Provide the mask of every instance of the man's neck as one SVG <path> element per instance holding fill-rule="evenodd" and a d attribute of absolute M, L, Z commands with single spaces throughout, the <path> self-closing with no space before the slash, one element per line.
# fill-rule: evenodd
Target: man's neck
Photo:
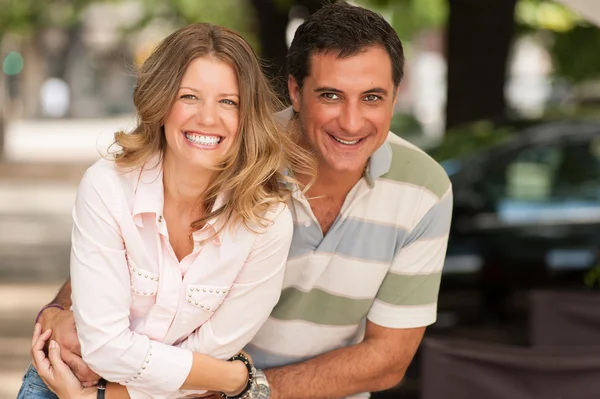
<path fill-rule="evenodd" d="M 323 196 L 336 199 L 345 198 L 350 191 L 363 176 L 363 172 L 362 170 L 355 172 L 341 172 L 333 170 L 330 168 L 318 166 L 317 171 L 317 177 L 315 181 L 308 191 L 307 196 L 310 197 L 319 197 Z M 297 176 L 298 180 L 303 184 L 307 184 L 311 179 L 307 176 Z"/>

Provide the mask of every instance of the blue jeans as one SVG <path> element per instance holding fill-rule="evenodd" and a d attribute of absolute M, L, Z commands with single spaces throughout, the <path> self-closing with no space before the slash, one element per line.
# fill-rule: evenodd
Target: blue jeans
<path fill-rule="evenodd" d="M 24 375 L 22 385 L 16 399 L 59 399 L 45 384 L 37 372 L 33 365 L 30 365 Z"/>

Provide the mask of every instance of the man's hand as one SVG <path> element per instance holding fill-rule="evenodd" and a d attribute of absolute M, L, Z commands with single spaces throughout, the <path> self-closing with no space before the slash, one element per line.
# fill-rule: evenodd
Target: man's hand
<path fill-rule="evenodd" d="M 61 398 L 85 399 L 90 398 L 96 398 L 97 394 L 97 390 L 93 388 L 83 388 L 80 382 L 65 363 L 61 359 L 59 346 L 55 341 L 51 341 L 48 345 L 48 340 L 51 334 L 51 329 L 41 333 L 41 327 L 38 322 L 35 326 L 32 343 L 31 354 L 34 366 L 40 376 L 49 389 Z M 48 356 L 44 352 L 45 346 L 48 346 Z"/>
<path fill-rule="evenodd" d="M 42 313 L 39 320 L 42 332 L 51 329 L 52 333 L 51 339 L 57 342 L 61 349 L 60 353 L 63 361 L 70 367 L 73 372 L 81 382 L 83 387 L 88 387 L 96 385 L 100 377 L 87 366 L 81 357 L 81 353 L 80 344 L 77 336 L 74 318 L 71 310 L 61 310 L 57 308 L 47 308 Z"/>

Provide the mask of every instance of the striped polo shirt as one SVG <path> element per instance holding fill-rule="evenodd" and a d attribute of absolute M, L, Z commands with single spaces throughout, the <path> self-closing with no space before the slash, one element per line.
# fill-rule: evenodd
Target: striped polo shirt
<path fill-rule="evenodd" d="M 371 156 L 363 177 L 347 195 L 339 216 L 324 237 L 307 199 L 297 189 L 289 203 L 294 220 L 294 235 L 287 263 L 282 294 L 270 317 L 247 348 L 259 368 L 268 368 L 296 363 L 338 348 L 360 342 L 363 338 L 366 319 L 380 326 L 392 328 L 410 328 L 431 325 L 436 319 L 437 299 L 446 250 L 452 210 L 452 192 L 449 178 L 441 166 L 421 150 L 390 132 L 386 142 Z"/>

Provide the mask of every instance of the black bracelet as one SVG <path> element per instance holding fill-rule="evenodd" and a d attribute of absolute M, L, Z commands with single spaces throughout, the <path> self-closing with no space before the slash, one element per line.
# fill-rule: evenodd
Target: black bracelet
<path fill-rule="evenodd" d="M 98 382 L 97 387 L 97 399 L 105 399 L 105 393 L 107 381 L 105 379 L 101 378 Z"/>
<path fill-rule="evenodd" d="M 228 396 L 224 393 L 220 393 L 222 398 L 231 399 L 238 399 L 245 398 L 248 393 L 252 387 L 254 374 L 254 368 L 250 361 L 243 353 L 239 353 L 228 360 L 229 361 L 239 361 L 243 362 L 246 367 L 248 371 L 248 381 L 246 386 L 240 394 L 233 396 Z"/>

